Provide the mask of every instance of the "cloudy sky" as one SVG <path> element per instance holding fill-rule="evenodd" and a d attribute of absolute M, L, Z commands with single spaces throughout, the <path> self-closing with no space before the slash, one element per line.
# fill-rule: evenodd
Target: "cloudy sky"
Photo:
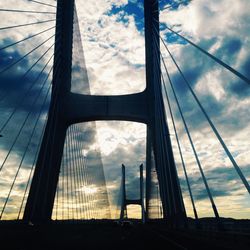
<path fill-rule="evenodd" d="M 211 0 L 173 1 L 161 0 L 160 7 L 161 35 L 168 44 L 170 50 L 232 153 L 245 176 L 250 181 L 249 161 L 250 157 L 249 146 L 250 126 L 249 104 L 250 86 L 223 68 L 176 36 L 168 32 L 166 25 L 174 29 L 233 67 L 249 78 L 250 56 L 250 22 L 249 18 L 250 2 L 246 0 Z M 145 64 L 143 0 L 76 0 L 76 4 L 81 35 L 91 94 L 102 95 L 113 95 L 140 92 L 145 88 Z M 226 217 L 249 218 L 250 206 L 250 197 L 213 133 L 163 46 L 161 44 L 161 50 L 168 68 L 203 168 L 220 215 Z M 138 166 L 145 161 L 145 142 L 146 126 L 142 124 L 114 121 L 110 122 L 98 122 L 83 126 L 83 131 L 90 127 L 96 128 L 96 134 L 85 144 L 85 155 L 98 148 L 101 152 L 111 208 L 113 217 L 117 213 L 115 209 L 119 192 L 121 166 L 123 162 L 127 167 L 127 189 L 131 198 L 136 198 L 138 191 Z M 49 99 L 46 99 L 46 90 L 49 91 L 49 84 L 45 85 L 40 98 L 36 102 L 32 99 L 40 90 L 53 62 L 49 61 L 53 48 L 47 52 L 41 63 L 37 64 L 21 86 L 18 80 L 36 60 L 53 45 L 53 37 L 10 71 L 0 74 L 1 107 L 0 121 L 2 127 L 15 107 L 20 107 L 2 133 L 0 148 L 1 162 L 5 159 L 17 133 L 32 106 L 35 110 L 42 106 L 42 112 L 37 126 L 42 130 Z M 175 102 L 166 77 L 166 83 L 169 93 L 180 140 L 199 217 L 214 216 L 207 195 Z M 8 13 L 1 13 L 1 27 L 47 20 L 45 24 L 39 24 L 39 28 L 31 26 L 16 29 L 0 30 L 0 48 L 31 35 L 54 27 L 53 14 L 36 14 L 16 13 L 14 17 Z M 31 130 L 28 126 L 40 113 L 34 111 L 27 119 L 27 129 L 18 140 L 1 173 L 1 201 L 3 205 L 16 170 L 17 162 L 21 161 L 25 146 L 28 143 L 25 136 Z M 52 29 L 28 41 L 4 50 L 0 50 L 0 66 L 2 70 L 14 60 L 21 57 L 53 35 Z M 13 214 L 16 210 L 20 202 L 33 158 L 27 156 L 9 205 Z M 169 119 L 170 132 L 185 203 L 188 215 L 193 217 L 190 200 L 174 136 L 171 120 Z M 0 7 L 46 11 L 56 11 L 53 7 L 43 6 L 24 0 L 15 1 L 11 0 L 7 1 L 0 0 Z M 37 73 L 41 72 L 47 61 L 48 64 L 41 76 L 40 84 L 30 90 L 22 102 L 20 96 L 25 94 L 36 77 Z M 88 94 L 89 89 L 83 86 L 72 84 L 72 91 Z M 134 207 L 129 210 L 130 215 L 139 216 L 139 209 Z M 54 5 L 55 1 L 47 0 L 43 2 Z M 33 143 L 37 144 L 38 131 Z M 78 76 L 74 70 L 73 78 Z M 44 99 L 45 105 L 41 106 Z M 30 150 L 32 156 L 32 146 Z"/>

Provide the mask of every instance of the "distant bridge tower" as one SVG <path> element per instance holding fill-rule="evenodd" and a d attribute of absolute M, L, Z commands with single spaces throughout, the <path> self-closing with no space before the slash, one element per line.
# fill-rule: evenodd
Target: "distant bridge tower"
<path fill-rule="evenodd" d="M 142 221 L 145 222 L 145 218 L 144 199 L 144 193 L 143 170 L 143 164 L 140 165 L 140 180 L 139 178 L 140 184 L 140 198 L 138 199 L 127 199 L 126 192 L 126 182 L 125 171 L 125 167 L 122 163 L 122 180 L 121 184 L 122 192 L 122 198 L 121 207 L 120 220 L 126 219 L 128 218 L 127 213 L 127 206 L 130 205 L 137 205 L 141 206 L 141 209 Z"/>

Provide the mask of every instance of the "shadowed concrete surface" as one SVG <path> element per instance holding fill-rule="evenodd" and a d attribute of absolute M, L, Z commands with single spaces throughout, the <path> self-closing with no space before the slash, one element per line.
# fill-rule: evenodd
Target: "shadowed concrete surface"
<path fill-rule="evenodd" d="M 95 221 L 79 223 L 72 222 L 55 222 L 41 226 L 35 226 L 16 223 L 11 223 L 5 222 L 0 225 L 0 233 L 1 249 L 15 249 L 19 250 L 34 249 L 125 249 L 147 249 L 152 246 L 155 249 L 204 249 L 249 249 L 250 241 L 250 233 L 204 231 L 191 229 L 187 230 L 173 230 L 167 229 L 166 224 L 152 223 L 144 225 L 136 221 L 132 222 L 124 222 L 123 224 L 113 221 Z"/>

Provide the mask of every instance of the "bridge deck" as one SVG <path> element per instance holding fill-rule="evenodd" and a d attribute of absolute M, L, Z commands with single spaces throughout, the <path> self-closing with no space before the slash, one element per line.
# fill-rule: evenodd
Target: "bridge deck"
<path fill-rule="evenodd" d="M 73 223 L 55 223 L 44 226 L 28 226 L 28 225 L 5 223 L 0 225 L 0 233 L 1 249 L 16 249 L 20 250 L 35 249 L 84 249 L 147 249 L 152 246 L 155 249 L 168 249 L 200 249 L 204 250 L 209 249 L 249 249 L 250 243 L 250 239 L 249 234 L 221 233 L 206 233 L 195 230 L 175 231 L 177 230 L 167 230 L 165 225 L 159 224 L 143 225 L 139 223 L 127 223 L 122 226 L 114 222 L 96 222 L 77 224 Z"/>

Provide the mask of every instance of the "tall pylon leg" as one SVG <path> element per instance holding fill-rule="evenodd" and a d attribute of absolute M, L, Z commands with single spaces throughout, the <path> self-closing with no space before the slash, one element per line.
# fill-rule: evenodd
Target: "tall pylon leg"
<path fill-rule="evenodd" d="M 122 187 L 121 186 L 122 190 L 122 200 L 121 205 L 120 220 L 122 220 L 126 218 L 127 218 L 127 214 L 126 199 L 126 191 L 125 184 L 126 186 L 125 181 L 126 183 L 125 176 L 125 167 L 123 163 L 122 165 L 122 179 L 121 183 Z"/>
<path fill-rule="evenodd" d="M 149 114 L 147 146 L 147 154 L 150 154 L 150 148 L 152 147 L 154 154 L 157 175 L 159 183 L 159 188 L 163 211 L 163 216 L 169 224 L 171 226 L 181 226 L 185 224 L 186 218 L 186 214 L 181 193 L 171 142 L 165 112 L 161 86 L 160 54 L 159 27 L 159 11 L 158 0 L 144 0 L 145 24 L 146 61 L 146 88 L 148 95 Z M 148 205 L 150 197 L 150 173 L 146 173 L 146 213 L 148 213 Z M 149 155 L 147 157 L 147 164 L 151 164 Z M 147 171 L 151 171 L 151 167 L 147 165 Z"/>
<path fill-rule="evenodd" d="M 140 194 L 141 206 L 141 210 L 142 216 L 141 214 L 142 220 L 142 222 L 145 223 L 145 213 L 144 198 L 144 184 L 143 169 L 143 164 L 141 164 L 140 167 Z"/>
<path fill-rule="evenodd" d="M 63 115 L 63 109 L 65 96 L 70 91 L 71 85 L 72 46 L 73 28 L 74 4 L 74 0 L 57 0 L 57 14 L 55 46 L 53 80 L 52 97 L 49 111 L 48 120 L 45 131 L 36 166 L 29 194 L 25 209 L 24 216 L 24 221 L 31 221 L 34 223 L 42 223 L 50 220 L 51 218 L 56 190 L 60 169 L 65 138 L 68 125 Z"/>

